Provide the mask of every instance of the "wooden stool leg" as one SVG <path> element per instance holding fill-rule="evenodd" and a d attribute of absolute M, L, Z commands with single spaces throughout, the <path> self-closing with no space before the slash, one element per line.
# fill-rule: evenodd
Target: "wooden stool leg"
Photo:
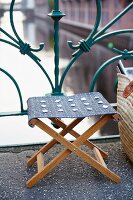
<path fill-rule="evenodd" d="M 84 143 L 84 144 L 93 150 L 93 149 L 95 146 L 98 150 L 99 148 L 100 154 L 101 152 L 102 157 L 106 159 L 108 157 L 108 153 L 104 151 L 100 148 L 88 140 L 87 139 Z M 56 118 L 55 120 L 54 118 L 50 120 L 55 123 L 62 128 L 65 129 L 67 126 L 64 122 L 59 119 Z M 81 135 L 74 130 L 72 130 L 68 132 L 74 137 L 77 138 Z"/>
<path fill-rule="evenodd" d="M 45 166 L 44 166 L 43 170 L 35 174 L 32 178 L 27 181 L 26 186 L 29 188 L 33 187 L 38 181 L 39 183 L 39 179 L 40 180 L 46 175 L 53 169 L 62 161 L 71 153 L 71 151 L 67 149 L 66 151 L 66 149 L 60 153 L 52 160 Z"/>
<path fill-rule="evenodd" d="M 73 152 L 89 164 L 111 179 L 112 180 L 116 182 L 118 182 L 120 181 L 120 177 L 118 176 L 107 168 L 106 168 L 101 164 L 90 156 L 86 154 L 86 153 L 78 148 L 88 137 L 89 134 L 89 136 L 98 129 L 100 128 L 108 122 L 112 117 L 113 116 L 104 116 L 97 122 L 88 130 L 75 141 L 76 142 L 71 143 L 64 138 L 60 135 L 55 132 L 55 131 L 39 120 L 37 121 L 36 125 L 43 130 L 44 130 L 57 140 L 59 142 L 65 146 L 68 149 Z M 67 130 L 69 130 L 69 126 L 68 125 Z"/>
<path fill-rule="evenodd" d="M 27 181 L 26 186 L 29 188 L 33 187 L 33 186 L 53 169 L 62 161 L 71 153 L 71 151 L 67 149 L 65 150 L 60 153 L 51 161 L 44 167 L 42 171 L 36 174 L 30 179 Z M 89 156 L 84 152 L 82 153 L 86 155 L 84 156 L 83 154 L 83 157 L 79 156 L 84 160 L 88 163 L 88 164 L 92 166 L 105 175 L 112 180 L 116 182 L 119 182 L 120 181 L 120 177 L 118 176 L 107 168 L 106 170 L 105 167 L 94 159 Z"/>
<path fill-rule="evenodd" d="M 121 178 L 113 172 L 106 167 L 100 163 L 84 152 L 82 150 L 76 149 L 75 153 L 81 158 L 93 167 L 99 171 L 113 181 L 117 183 L 120 182 Z"/>
<path fill-rule="evenodd" d="M 49 149 L 55 145 L 57 141 L 55 140 L 50 141 L 48 144 L 45 145 L 31 157 L 27 162 L 28 167 L 32 166 L 37 160 L 37 157 L 39 153 L 43 153 L 43 154 L 47 152 Z"/>
<path fill-rule="evenodd" d="M 37 156 L 37 164 L 38 172 L 42 171 L 44 167 L 44 158 L 42 153 L 39 153 Z"/>
<path fill-rule="evenodd" d="M 36 125 L 44 131 L 46 132 L 54 138 L 59 142 L 64 145 L 67 149 L 62 152 L 59 154 L 49 163 L 39 172 L 32 177 L 28 182 L 27 180 L 27 187 L 31 187 L 35 184 L 46 175 L 50 171 L 63 160 L 72 152 L 73 152 L 93 167 L 95 168 L 102 173 L 112 180 L 116 182 L 118 182 L 120 181 L 120 177 L 106 167 L 100 162 L 99 162 L 90 156 L 80 149 L 79 150 L 79 146 L 85 142 L 89 136 L 90 136 L 108 122 L 112 117 L 113 116 L 104 116 L 97 122 L 92 126 L 91 126 L 89 130 L 85 131 L 83 135 L 79 136 L 77 140 L 72 143 L 71 143 L 68 141 L 62 136 L 56 132 L 48 126 L 38 119 L 36 119 L 35 125 Z M 74 128 L 74 123 L 72 123 L 66 127 L 63 131 L 63 132 L 67 132 L 72 131 L 70 130 Z M 102 160 L 100 156 L 98 155 L 98 158 Z M 98 151 L 99 153 L 96 154 L 100 154 L 99 149 Z"/>
<path fill-rule="evenodd" d="M 107 167 L 100 152 L 95 146 L 93 149 L 93 150 L 96 158 L 98 162 L 102 164 L 103 166 L 107 168 Z"/>
<path fill-rule="evenodd" d="M 36 153 L 30 158 L 27 162 L 28 167 L 32 166 L 34 163 L 35 161 L 36 163 L 37 157 L 37 156 L 40 152 L 44 154 L 45 153 L 57 143 L 57 140 L 53 139 L 51 141 L 45 145 Z M 74 127 L 75 126 L 84 119 L 82 118 L 78 119 L 74 119 L 71 123 Z M 67 133 L 67 131 L 62 131 L 61 130 L 60 135 L 65 136 Z M 32 121 L 32 125 L 35 125 L 36 121 L 35 119 L 33 120 Z M 54 118 L 52 118 L 53 120 L 53 122 L 55 122 L 57 120 Z M 58 123 L 57 125 L 59 125 Z M 55 121 L 54 120 L 55 119 Z"/>

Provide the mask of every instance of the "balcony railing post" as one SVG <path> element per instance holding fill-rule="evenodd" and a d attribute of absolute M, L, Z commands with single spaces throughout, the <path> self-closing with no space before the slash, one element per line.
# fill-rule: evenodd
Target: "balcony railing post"
<path fill-rule="evenodd" d="M 54 57 L 55 67 L 54 71 L 55 77 L 55 86 L 53 94 L 55 95 L 60 94 L 59 89 L 59 48 L 60 50 L 59 43 L 60 45 L 59 41 L 60 43 L 59 38 L 59 21 L 65 14 L 60 11 L 59 8 L 59 0 L 54 0 L 54 9 L 51 13 L 47 14 L 54 20 L 54 47 L 55 59 Z"/>

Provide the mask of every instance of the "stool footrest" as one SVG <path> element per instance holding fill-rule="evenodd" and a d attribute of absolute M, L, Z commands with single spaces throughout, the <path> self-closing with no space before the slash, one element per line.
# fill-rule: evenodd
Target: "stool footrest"
<path fill-rule="evenodd" d="M 40 152 L 37 156 L 37 166 L 38 172 L 42 171 L 44 167 L 44 157 L 42 153 Z"/>
<path fill-rule="evenodd" d="M 105 161 L 104 161 L 102 156 L 99 150 L 97 150 L 99 149 L 95 147 L 94 146 L 93 151 L 98 162 L 103 165 L 103 166 L 107 168 Z"/>

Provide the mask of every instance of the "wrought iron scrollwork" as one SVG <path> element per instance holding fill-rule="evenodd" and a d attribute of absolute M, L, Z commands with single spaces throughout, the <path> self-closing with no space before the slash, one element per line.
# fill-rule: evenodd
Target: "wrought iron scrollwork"
<path fill-rule="evenodd" d="M 94 88 L 97 81 L 99 77 L 104 70 L 106 68 L 112 63 L 119 60 L 124 59 L 126 59 L 133 58 L 133 51 L 129 51 L 126 49 L 122 51 L 119 50 L 115 48 L 113 48 L 113 51 L 119 54 L 119 55 L 112 58 L 108 60 L 100 66 L 94 75 L 90 85 L 90 91 L 94 91 Z"/>
<path fill-rule="evenodd" d="M 16 88 L 19 98 L 20 102 L 21 113 L 24 113 L 22 114 L 26 113 L 26 110 L 24 110 L 23 105 L 23 101 L 21 92 L 18 84 L 11 74 L 10 74 L 5 70 L 1 68 L 0 67 L 0 72 L 4 73 L 14 84 Z"/>
<path fill-rule="evenodd" d="M 73 57 L 64 71 L 63 75 L 62 75 L 59 87 L 59 90 L 61 90 L 64 80 L 69 70 L 75 61 L 85 52 L 89 52 L 92 46 L 100 41 L 106 39 L 104 38 L 108 38 L 113 35 L 117 35 L 127 33 L 133 33 L 133 29 L 130 29 L 118 30 L 107 33 L 104 33 L 115 23 L 125 14 L 131 9 L 133 8 L 133 3 L 131 3 L 121 12 L 112 20 L 100 30 L 98 32 L 98 28 L 100 23 L 102 10 L 101 7 L 101 0 L 96 0 L 96 4 L 97 12 L 95 24 L 93 29 L 89 35 L 86 39 L 82 39 L 77 45 L 74 45 L 72 41 L 68 41 L 68 44 L 71 49 L 75 50 L 77 51 L 72 54 Z M 132 58 L 132 54 L 129 52 L 125 54 L 125 51 L 123 51 L 122 56 L 121 54 L 120 58 L 125 58 L 125 57 L 130 58 Z M 111 63 L 115 61 L 113 60 L 118 60 L 119 58 L 119 56 L 117 59 L 115 58 L 110 59 L 109 61 L 105 62 L 105 66 L 106 64 L 107 63 Z M 98 68 L 101 69 L 102 67 L 102 66 Z M 95 74 L 93 79 L 94 80 L 95 78 Z M 91 89 L 92 91 L 92 86 Z"/>
<path fill-rule="evenodd" d="M 125 14 L 132 8 L 133 8 L 133 2 L 131 3 L 121 12 L 112 20 L 100 30 L 98 30 L 101 19 L 102 8 L 101 1 L 102 0 L 96 0 L 96 9 L 97 11 L 95 23 L 93 28 L 91 32 L 86 39 L 82 39 L 75 45 L 72 41 L 68 41 L 68 44 L 70 48 L 74 50 L 74 52 L 71 59 L 65 68 L 65 69 L 60 79 L 59 76 L 59 21 L 65 14 L 60 11 L 59 6 L 59 0 L 54 0 L 54 6 L 53 10 L 49 15 L 54 21 L 54 38 L 55 66 L 54 74 L 55 76 L 55 80 L 54 84 L 49 75 L 42 65 L 41 66 L 41 61 L 39 57 L 35 55 L 35 52 L 37 52 L 41 51 L 44 47 L 44 43 L 40 43 L 39 47 L 37 49 L 31 48 L 31 45 L 24 42 L 20 37 L 15 27 L 13 16 L 13 12 L 14 8 L 15 0 L 12 0 L 10 6 L 10 23 L 15 37 L 12 36 L 4 30 L 4 29 L 0 27 L 0 32 L 1 32 L 5 35 L 6 35 L 9 40 L 6 40 L 1 38 L 0 41 L 10 45 L 16 48 L 20 51 L 20 53 L 24 55 L 28 55 L 37 65 L 42 71 L 48 80 L 50 85 L 51 85 L 51 94 L 54 95 L 61 95 L 62 93 L 62 88 L 64 81 L 65 78 L 70 68 L 71 68 L 75 61 L 77 61 L 80 56 L 84 53 L 86 53 L 90 51 L 91 47 L 100 41 L 113 35 L 115 35 L 127 33 L 133 33 L 133 30 L 131 29 L 118 30 L 106 33 L 107 30 Z M 94 85 L 100 73 L 111 63 L 122 58 L 126 59 L 131 58 L 133 57 L 133 51 L 129 51 L 125 50 L 121 51 L 117 49 L 114 49 L 115 52 L 119 54 L 119 55 L 112 58 L 107 61 L 101 66 L 99 68 L 95 75 L 94 74 L 93 82 L 91 85 L 91 91 L 94 87 Z M 22 103 L 21 101 L 21 110 L 23 110 Z M 22 101 L 22 96 L 21 99 Z"/>

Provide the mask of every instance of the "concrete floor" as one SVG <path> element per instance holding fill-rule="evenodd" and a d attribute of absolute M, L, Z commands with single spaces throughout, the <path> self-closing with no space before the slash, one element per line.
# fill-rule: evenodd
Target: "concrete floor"
<path fill-rule="evenodd" d="M 25 185 L 26 181 L 34 174 L 36 170 L 36 165 L 31 168 L 27 168 L 26 163 L 27 157 L 29 157 L 37 150 L 35 150 L 38 146 L 31 147 L 27 149 L 25 148 L 0 149 L 1 153 L 0 154 L 0 200 L 28 200 L 32 199 L 37 200 L 111 200 L 133 200 L 133 166 L 126 156 L 121 147 L 120 142 L 107 142 L 103 143 L 97 144 L 110 154 L 106 162 L 108 167 L 116 173 L 122 177 L 121 183 L 117 184 L 111 181 L 91 167 L 85 163 L 76 156 L 72 154 L 64 161 L 50 173 L 44 178 L 35 186 L 31 189 L 27 189 Z M 51 150 L 45 155 L 45 161 L 46 163 L 56 154 L 62 150 L 62 146 L 58 144 Z M 91 152 L 85 146 L 81 147 L 88 152 Z M 9 150 L 11 152 L 5 152 Z"/>

